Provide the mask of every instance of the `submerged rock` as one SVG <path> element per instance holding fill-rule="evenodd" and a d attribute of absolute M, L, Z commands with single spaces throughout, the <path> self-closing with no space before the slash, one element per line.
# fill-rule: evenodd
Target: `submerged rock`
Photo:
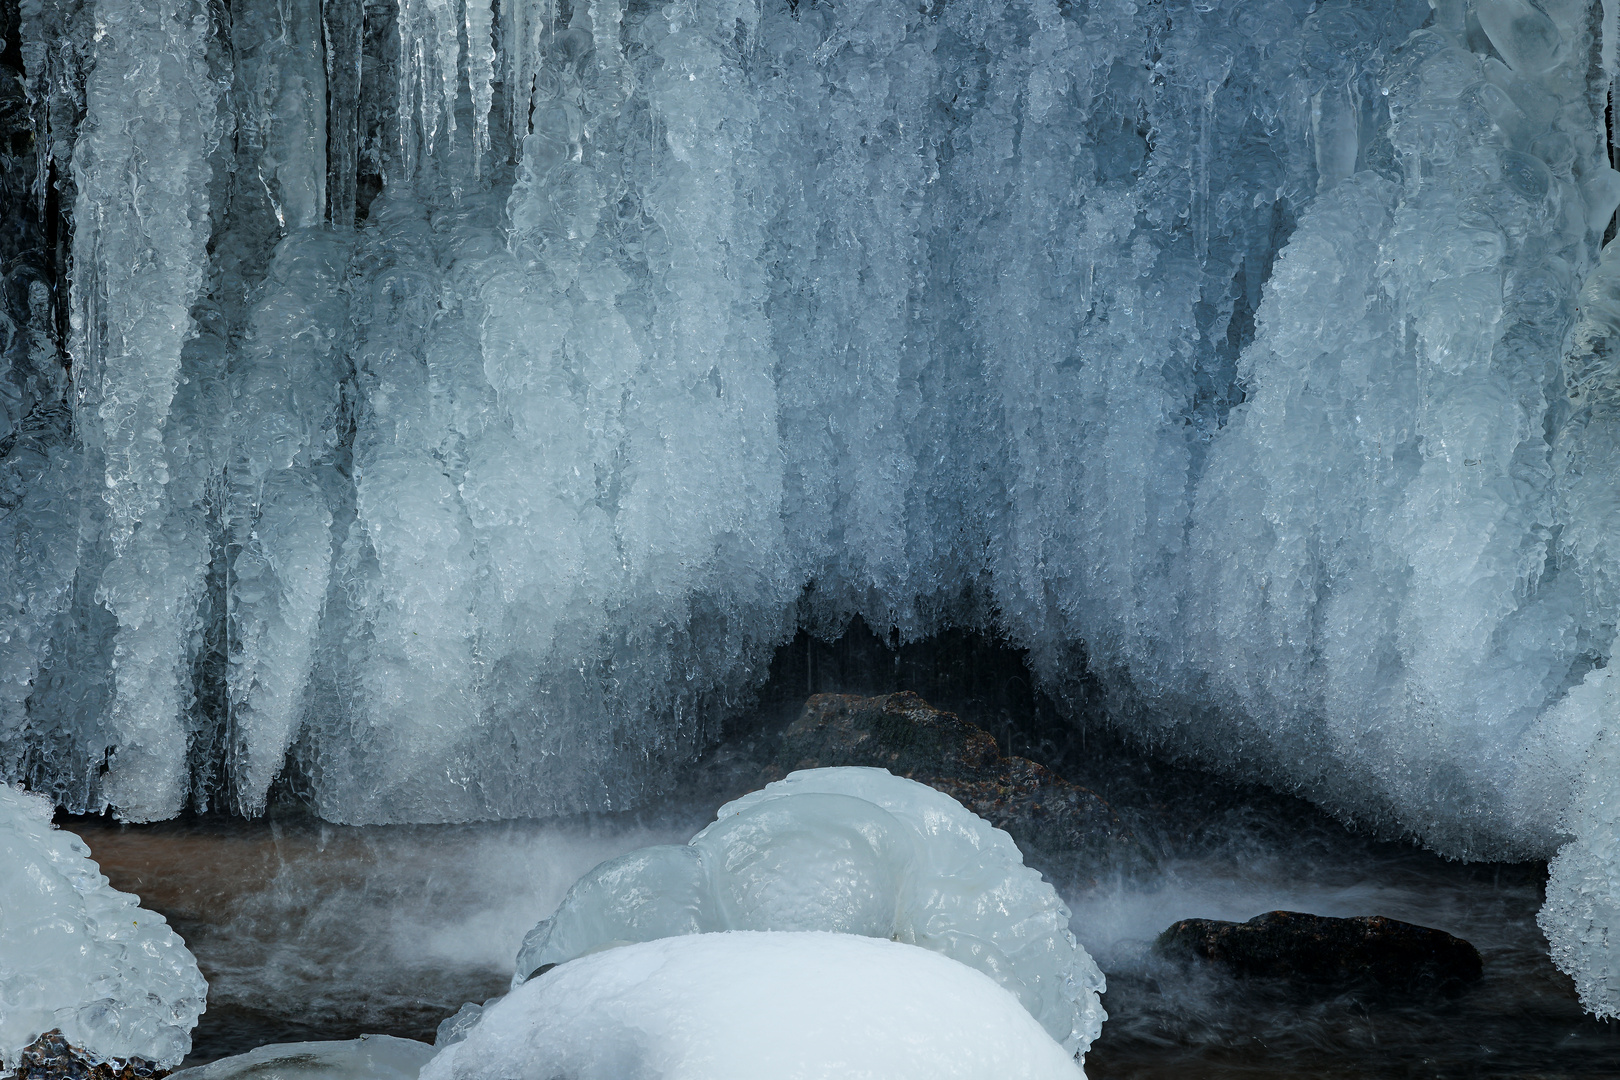
<path fill-rule="evenodd" d="M 159 1080 L 171 1072 L 151 1061 L 138 1057 L 99 1060 L 71 1044 L 59 1028 L 44 1033 L 21 1051 L 12 1075 L 15 1080 Z"/>
<path fill-rule="evenodd" d="M 1242 923 L 1203 919 L 1186 919 L 1173 924 L 1156 940 L 1155 949 L 1163 955 L 1214 962 L 1242 976 L 1280 978 L 1304 985 L 1337 989 L 1370 982 L 1388 990 L 1406 993 L 1455 990 L 1482 977 L 1482 961 L 1475 946 L 1446 932 L 1379 916 L 1334 918 L 1289 911 L 1272 911 Z"/>

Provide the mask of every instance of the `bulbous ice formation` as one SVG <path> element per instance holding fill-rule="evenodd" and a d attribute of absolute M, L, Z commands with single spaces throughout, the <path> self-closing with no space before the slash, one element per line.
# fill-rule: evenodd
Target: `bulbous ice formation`
<path fill-rule="evenodd" d="M 911 945 L 850 935 L 807 932 L 709 933 L 630 944 L 577 959 L 523 985 L 489 1009 L 465 1040 L 446 1047 L 423 1068 L 420 1080 L 499 1080 L 503 1078 L 568 1076 L 572 1080 L 754 1080 L 759 1077 L 838 1080 L 848 1077 L 879 1077 L 894 1080 L 1084 1080 L 1081 1069 L 1004 988 L 978 971 Z"/>
<path fill-rule="evenodd" d="M 1070 1052 L 1083 1054 L 1101 1028 L 1103 975 L 1068 930 L 1069 910 L 1039 873 L 1027 867 L 1012 839 L 933 788 L 870 767 L 804 770 L 721 807 L 716 820 L 685 845 L 645 847 L 601 864 L 575 884 L 556 913 L 529 933 L 518 956 L 514 986 L 546 968 L 625 943 L 720 931 L 828 931 L 912 943 L 978 969 L 1006 989 Z"/>
<path fill-rule="evenodd" d="M 94 1060 L 136 1057 L 173 1069 L 190 1049 L 190 1033 L 205 1005 L 207 987 L 190 952 L 161 916 L 139 906 L 138 898 L 110 888 L 81 839 L 52 825 L 50 801 L 0 784 L 0 929 L 0 1067 L 15 1067 L 20 1051 L 48 1030 L 60 1029 L 68 1042 Z"/>

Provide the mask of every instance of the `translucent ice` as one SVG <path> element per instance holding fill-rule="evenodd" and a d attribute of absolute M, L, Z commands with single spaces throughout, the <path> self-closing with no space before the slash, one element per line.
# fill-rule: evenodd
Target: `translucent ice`
<path fill-rule="evenodd" d="M 271 1044 L 172 1074 L 187 1080 L 415 1080 L 420 1070 L 433 1054 L 432 1046 L 411 1040 L 383 1035 L 367 1035 L 353 1040 Z"/>
<path fill-rule="evenodd" d="M 515 986 L 541 969 L 619 944 L 714 931 L 829 931 L 917 944 L 980 970 L 1011 992 L 1067 1050 L 1083 1054 L 1100 1029 L 1102 975 L 1068 929 L 1069 911 L 1039 873 L 1026 867 L 1012 839 L 933 788 L 870 767 L 804 770 L 722 807 L 715 821 L 686 845 L 646 847 L 601 864 L 575 884 L 556 914 L 530 932 L 518 957 Z"/>
<path fill-rule="evenodd" d="M 49 287 L 9 292 L 0 403 L 8 424 L 0 548 L 0 770 L 70 807 L 151 819 L 222 800 L 255 812 L 281 775 L 336 821 L 444 821 L 615 808 L 637 801 L 744 704 L 795 627 L 836 634 L 854 615 L 902 640 L 974 625 L 1026 648 L 1036 676 L 1061 700 L 1105 690 L 1113 720 L 1173 750 L 1299 791 L 1340 814 L 1460 857 L 1549 857 L 1570 840 L 1601 850 L 1580 809 L 1587 756 L 1617 719 L 1587 680 L 1610 665 L 1619 617 L 1613 259 L 1597 261 L 1620 194 L 1602 118 L 1615 27 L 1580 0 L 960 1 L 951 4 L 408 0 L 396 6 L 243 0 L 225 27 L 196 0 L 25 1 L 19 10 L 42 205 L 72 205 L 71 313 L 59 319 Z"/>
<path fill-rule="evenodd" d="M 48 1030 L 59 1029 L 70 1043 L 94 1059 L 140 1057 L 172 1069 L 190 1049 L 190 1032 L 204 1008 L 207 987 L 190 952 L 161 916 L 139 906 L 138 898 L 110 888 L 80 839 L 51 825 L 51 802 L 0 784 L 0 926 L 0 1068 L 15 1065 L 19 1052 Z"/>
<path fill-rule="evenodd" d="M 1006 990 L 979 972 L 913 945 L 840 934 L 801 932 L 733 932 L 702 934 L 633 944 L 583 957 L 528 982 L 488 1009 L 467 1038 L 444 1049 L 423 1068 L 422 1080 L 492 1080 L 512 1076 L 567 1076 L 583 1080 L 736 1080 L 764 1076 L 825 1080 L 861 1076 L 909 1080 L 1083 1077 L 1079 1067 Z"/>

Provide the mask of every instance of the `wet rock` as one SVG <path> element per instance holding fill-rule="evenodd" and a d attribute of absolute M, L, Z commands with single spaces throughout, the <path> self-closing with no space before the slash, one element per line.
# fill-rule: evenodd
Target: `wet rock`
<path fill-rule="evenodd" d="M 1475 946 L 1446 932 L 1378 916 L 1333 918 L 1288 911 L 1272 911 L 1243 923 L 1190 918 L 1173 924 L 1156 940 L 1155 949 L 1162 955 L 1215 963 L 1242 976 L 1284 979 L 1303 986 L 1334 990 L 1369 984 L 1400 993 L 1452 992 L 1482 977 L 1482 961 Z"/>
<path fill-rule="evenodd" d="M 1013 837 L 1026 854 L 1049 859 L 1075 853 L 1139 860 L 1143 856 L 1128 830 L 1104 800 L 1086 788 L 1068 782 L 1041 765 L 1021 757 L 1001 755 L 992 735 L 952 713 L 937 709 L 912 692 L 902 692 L 873 697 L 824 693 L 808 699 L 800 716 L 778 737 L 772 756 L 773 771 L 783 774 L 800 769 L 840 766 L 876 766 L 944 792 Z"/>
<path fill-rule="evenodd" d="M 69 1043 L 58 1028 L 45 1033 L 21 1051 L 14 1073 L 16 1080 L 159 1080 L 171 1072 L 141 1058 L 115 1059 L 97 1062 Z"/>

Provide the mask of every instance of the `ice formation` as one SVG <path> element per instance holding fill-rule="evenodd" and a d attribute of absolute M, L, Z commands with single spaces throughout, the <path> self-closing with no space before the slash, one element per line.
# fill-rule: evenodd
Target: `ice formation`
<path fill-rule="evenodd" d="M 268 1044 L 244 1054 L 235 1055 L 171 1074 L 184 1080 L 416 1080 L 419 1072 L 433 1054 L 432 1046 L 412 1040 L 384 1035 L 367 1035 L 353 1040 Z"/>
<path fill-rule="evenodd" d="M 494 1080 L 514 1076 L 566 1076 L 580 1080 L 739 1080 L 763 1076 L 819 1080 L 848 1077 L 881 1077 L 893 1080 L 1083 1079 L 1083 1072 L 1007 991 L 979 971 L 911 945 L 850 935 L 812 932 L 731 932 L 701 934 L 632 944 L 583 957 L 524 984 L 489 1009 L 467 1038 L 440 1051 L 421 1071 L 422 1080 Z"/>
<path fill-rule="evenodd" d="M 59 1029 L 68 1042 L 93 1060 L 138 1057 L 173 1069 L 191 1048 L 191 1031 L 205 1005 L 207 987 L 191 954 L 161 916 L 139 906 L 138 897 L 111 889 L 80 839 L 53 826 L 50 801 L 0 784 L 0 941 L 0 1073 L 16 1065 L 20 1052 L 48 1030 Z"/>
<path fill-rule="evenodd" d="M 944 0 L 507 0 L 242 0 L 24 0 L 20 31 L 41 220 L 22 214 L 2 243 L 35 247 L 6 279 L 0 540 L 0 773 L 71 806 L 146 820 L 221 801 L 254 813 L 280 777 L 339 821 L 448 821 L 625 806 L 742 704 L 795 624 L 830 632 L 855 615 L 904 639 L 977 624 L 1028 648 L 1037 675 L 1062 696 L 1095 677 L 1118 725 L 1459 857 L 1550 857 L 1563 845 L 1593 870 L 1556 876 L 1548 924 L 1571 971 L 1613 967 L 1612 926 L 1578 918 L 1620 873 L 1585 778 L 1620 728 L 1610 696 L 1589 689 L 1617 639 L 1615 261 L 1598 259 L 1620 192 L 1602 116 L 1615 62 L 1615 11 L 1579 0 Z M 1620 1009 L 1602 978 L 1578 976 L 1594 1009 Z"/>
<path fill-rule="evenodd" d="M 1028 868 L 1012 839 L 939 791 L 875 768 L 833 768 L 800 771 L 721 807 L 716 820 L 686 844 L 645 847 L 600 864 L 576 883 L 554 915 L 531 930 L 518 956 L 515 988 L 535 973 L 600 950 L 633 942 L 722 931 L 826 931 L 899 941 L 940 953 L 982 972 L 1011 993 L 1069 1053 L 1084 1054 L 1106 1018 L 1099 1001 L 1104 977 L 1069 930 L 1070 911 L 1037 871 Z"/>

